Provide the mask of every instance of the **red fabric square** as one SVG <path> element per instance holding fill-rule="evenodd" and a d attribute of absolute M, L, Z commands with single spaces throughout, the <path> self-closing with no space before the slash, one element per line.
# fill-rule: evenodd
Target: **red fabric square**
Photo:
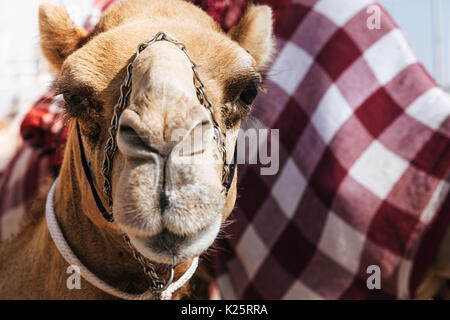
<path fill-rule="evenodd" d="M 307 125 L 309 120 L 307 115 L 300 107 L 296 101 L 292 97 L 280 116 L 275 123 L 273 128 L 279 128 L 280 138 L 281 142 L 288 152 L 291 153 L 298 141 L 300 136 L 304 130 Z"/>
<path fill-rule="evenodd" d="M 443 123 L 441 123 L 439 128 L 438 131 L 450 139 L 450 117 L 446 118 Z"/>
<path fill-rule="evenodd" d="M 321 160 L 317 166 L 313 175 L 310 181 L 311 186 L 317 194 L 320 199 L 328 206 L 326 207 L 331 207 L 334 197 L 341 183 L 347 174 L 347 170 L 342 166 L 336 158 L 333 152 L 328 148 L 327 148 L 324 153 Z"/>
<path fill-rule="evenodd" d="M 280 14 L 280 19 L 276 20 L 274 26 L 274 30 L 278 37 L 281 37 L 288 40 L 297 28 L 303 21 L 304 17 L 308 14 L 311 8 L 302 5 L 297 3 L 293 3 L 293 4 L 289 6 L 288 10 L 283 10 L 281 16 Z"/>
<path fill-rule="evenodd" d="M 265 200 L 258 213 L 255 217 L 253 221 L 253 226 L 256 231 L 267 247 L 271 247 L 277 239 L 285 227 L 288 222 L 288 218 L 283 214 L 282 215 L 282 210 L 273 196 L 269 195 L 266 200 Z"/>
<path fill-rule="evenodd" d="M 268 187 L 262 182 L 260 177 L 259 172 L 255 172 L 251 169 L 246 172 L 245 178 L 244 176 L 239 182 L 239 192 L 245 193 L 245 197 L 240 198 L 238 204 L 238 208 L 244 212 L 247 217 L 250 222 L 259 209 L 262 204 L 260 199 L 265 199 L 270 191 Z"/>
<path fill-rule="evenodd" d="M 362 54 L 353 41 L 343 29 L 339 29 L 332 37 L 315 59 L 327 72 L 332 79 L 335 80 Z"/>
<path fill-rule="evenodd" d="M 433 129 L 415 119 L 406 113 L 404 113 L 379 136 L 379 141 L 386 147 L 400 156 L 409 161 L 413 159 L 434 133 Z"/>
<path fill-rule="evenodd" d="M 252 281 L 252 285 L 248 287 L 244 294 L 244 299 L 256 299 L 260 294 L 263 299 L 269 299 L 280 300 L 295 280 L 295 277 L 288 273 L 284 265 L 279 262 L 274 256 L 268 254 L 268 256 L 260 267 L 257 273 Z M 276 277 L 278 285 L 275 288 L 273 285 L 274 277 Z M 291 254 L 291 260 L 292 258 L 292 252 Z"/>
<path fill-rule="evenodd" d="M 292 157 L 304 176 L 308 178 L 311 176 L 324 151 L 326 146 L 316 129 L 315 126 L 310 123 L 307 127 L 299 140 L 295 149 L 292 153 Z"/>
<path fill-rule="evenodd" d="M 450 139 L 438 132 L 435 132 L 430 139 L 416 156 L 412 162 L 414 165 L 428 173 L 433 175 L 439 178 L 445 178 L 448 173 L 450 169 Z M 439 157 L 435 156 L 439 154 Z"/>
<path fill-rule="evenodd" d="M 309 187 L 307 187 L 298 206 L 292 221 L 294 222 L 303 235 L 309 242 L 317 244 L 320 240 L 323 230 L 325 224 L 328 216 L 329 210 L 318 197 L 314 191 Z"/>
<path fill-rule="evenodd" d="M 349 169 L 361 155 L 370 145 L 373 141 L 373 138 L 367 130 L 355 116 L 353 116 L 345 122 L 341 127 L 332 140 L 330 146 L 340 163 L 345 167 Z"/>
<path fill-rule="evenodd" d="M 330 78 L 321 66 L 317 63 L 313 63 L 309 70 L 301 82 L 299 86 L 293 95 L 296 100 L 306 113 L 310 116 L 315 112 L 320 101 L 323 97 L 332 84 L 332 82 Z"/>
<path fill-rule="evenodd" d="M 330 257 L 320 251 L 317 251 L 305 270 L 300 279 L 306 286 L 313 289 L 313 291 L 317 293 L 325 299 L 337 299 L 342 291 L 352 283 L 353 275 Z"/>
<path fill-rule="evenodd" d="M 242 296 L 242 299 L 245 300 L 263 300 L 264 298 L 260 295 L 258 291 L 255 287 L 254 282 L 249 282 L 249 284 L 245 290 Z"/>
<path fill-rule="evenodd" d="M 233 241 L 237 237 L 229 237 L 229 239 L 217 238 L 214 242 L 209 253 L 204 256 L 207 261 L 211 261 L 211 270 L 216 276 L 220 275 L 225 274 L 230 271 L 229 263 L 235 256 L 234 249 L 239 241 Z M 223 229 L 223 234 L 234 234 L 235 230 L 234 230 L 228 226 Z M 216 252 L 220 252 L 220 256 L 214 253 Z M 243 231 L 238 234 L 243 234 Z M 235 219 L 238 221 L 240 219 Z"/>
<path fill-rule="evenodd" d="M 384 130 L 387 127 L 402 113 L 402 110 L 384 89 L 385 88 L 380 88 L 372 95 L 354 112 L 361 122 L 374 137 L 378 137 Z"/>
<path fill-rule="evenodd" d="M 378 245 L 388 249 L 402 257 L 405 253 L 409 238 L 418 222 L 419 221 L 409 214 L 395 207 L 385 200 L 381 206 L 371 224 L 368 234 L 368 238 Z"/>
<path fill-rule="evenodd" d="M 343 72 L 336 84 L 349 105 L 354 111 L 372 94 L 381 87 L 372 70 L 364 58 L 360 57 L 348 68 Z"/>
<path fill-rule="evenodd" d="M 430 89 L 437 85 L 430 75 L 425 70 L 421 64 L 415 63 L 407 67 L 394 77 L 390 82 L 386 84 L 385 89 L 390 96 L 397 104 L 400 108 L 405 109 L 415 100 Z"/>
<path fill-rule="evenodd" d="M 335 32 L 338 28 L 336 24 L 324 15 L 314 10 L 311 10 L 302 23 L 297 29 L 290 39 L 291 42 L 299 46 L 312 56 L 316 56 L 317 54 L 323 47 Z M 320 29 L 320 33 L 316 31 Z"/>
<path fill-rule="evenodd" d="M 252 117 L 254 117 L 263 123 L 266 127 L 270 128 L 274 128 L 273 124 L 291 98 L 281 87 L 274 82 L 268 79 L 264 83 L 264 88 L 271 94 L 258 94 L 254 103 L 254 107 L 252 111 Z"/>
<path fill-rule="evenodd" d="M 271 251 L 273 255 L 283 267 L 285 269 L 295 277 L 302 273 L 303 269 L 307 266 L 311 258 L 316 251 L 316 247 L 308 241 L 294 223 L 290 222 L 280 236 Z M 293 259 L 293 253 L 295 253 L 295 259 Z"/>
<path fill-rule="evenodd" d="M 224 228 L 224 234 L 233 235 L 227 239 L 228 243 L 234 247 L 238 244 L 241 237 L 244 233 L 250 223 L 247 218 L 247 212 L 240 208 L 239 204 L 237 204 L 229 218 L 227 220 L 227 224 Z"/>

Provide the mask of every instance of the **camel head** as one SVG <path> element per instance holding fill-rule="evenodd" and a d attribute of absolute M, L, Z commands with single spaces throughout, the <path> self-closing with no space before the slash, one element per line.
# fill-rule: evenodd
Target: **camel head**
<path fill-rule="evenodd" d="M 222 181 L 223 164 L 214 135 L 212 117 L 198 99 L 194 85 L 192 66 L 186 54 L 177 46 L 166 41 L 159 41 L 147 47 L 133 64 L 132 89 L 127 106 L 118 121 L 117 145 L 112 168 L 113 230 L 126 233 L 139 251 L 154 262 L 170 264 L 185 261 L 199 255 L 211 245 L 219 232 L 221 224 L 232 211 L 236 197 L 236 176 L 228 193 L 224 192 Z M 238 130 L 242 121 L 248 114 L 262 79 L 261 72 L 270 58 L 272 47 L 272 13 L 268 6 L 250 6 L 237 25 L 226 33 L 202 10 L 189 3 L 178 0 L 128 0 L 117 5 L 107 12 L 91 32 L 75 25 L 63 8 L 46 3 L 40 7 L 40 25 L 41 45 L 44 55 L 58 74 L 57 93 L 63 96 L 66 111 L 71 120 L 68 147 L 77 141 L 75 123 L 79 124 L 85 151 L 96 189 L 102 195 L 104 177 L 101 170 L 105 153 L 104 149 L 114 108 L 120 96 L 120 86 L 126 75 L 126 67 L 132 60 L 140 43 L 147 41 L 160 31 L 185 44 L 189 56 L 197 65 L 197 70 L 213 108 L 214 117 L 223 132 L 228 163 L 232 161 Z M 97 225 L 105 225 L 97 210 L 82 210 Z M 88 189 L 88 185 L 84 182 L 79 187 Z M 106 205 L 106 197 L 101 200 Z"/>

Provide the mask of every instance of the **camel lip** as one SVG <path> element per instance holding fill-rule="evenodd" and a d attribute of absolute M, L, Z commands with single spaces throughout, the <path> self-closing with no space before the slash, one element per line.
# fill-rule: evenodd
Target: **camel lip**
<path fill-rule="evenodd" d="M 191 235 L 184 235 L 184 236 L 175 234 L 166 229 L 153 236 L 129 236 L 131 242 L 140 253 L 153 262 L 162 264 L 173 265 L 188 261 L 201 254 L 213 243 L 219 231 L 221 223 L 221 219 L 219 219 L 207 227 L 202 229 L 195 234 Z"/>
<path fill-rule="evenodd" d="M 189 237 L 175 234 L 164 228 L 161 232 L 154 236 L 150 237 L 141 237 L 142 241 L 149 247 L 153 248 L 156 250 L 163 252 L 169 252 L 176 255 L 182 244 Z"/>

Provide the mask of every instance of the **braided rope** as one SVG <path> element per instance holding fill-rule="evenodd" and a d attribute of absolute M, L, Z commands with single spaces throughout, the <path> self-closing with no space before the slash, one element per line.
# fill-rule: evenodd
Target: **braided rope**
<path fill-rule="evenodd" d="M 92 285 L 105 292 L 111 295 L 122 299 L 131 300 L 146 300 L 154 298 L 153 292 L 150 289 L 143 293 L 139 294 L 132 294 L 121 291 L 111 286 L 99 278 L 86 267 L 82 263 L 73 252 L 66 241 L 58 223 L 55 212 L 54 203 L 54 196 L 59 178 L 59 176 L 54 182 L 50 191 L 47 197 L 46 206 L 46 218 L 49 231 L 52 238 L 59 252 L 68 264 L 77 266 L 80 268 L 81 276 Z M 165 300 L 170 300 L 174 292 L 185 284 L 192 276 L 195 272 L 198 265 L 198 257 L 195 257 L 192 262 L 189 268 L 177 281 L 173 283 L 165 290 L 161 294 L 161 298 Z"/>
<path fill-rule="evenodd" d="M 166 290 L 165 290 L 160 294 L 161 300 L 170 300 L 172 296 L 173 293 L 180 288 L 192 277 L 196 270 L 198 265 L 198 257 L 197 257 L 192 261 L 191 265 L 185 273 L 175 282 L 169 285 Z"/>

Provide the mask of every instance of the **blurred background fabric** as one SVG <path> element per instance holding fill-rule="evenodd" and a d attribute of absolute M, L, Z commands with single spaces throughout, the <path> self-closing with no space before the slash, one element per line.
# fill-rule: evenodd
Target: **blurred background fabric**
<path fill-rule="evenodd" d="M 5 166 L 9 159 L 19 146 L 19 129 L 22 119 L 36 100 L 47 91 L 53 79 L 48 66 L 40 52 L 38 29 L 38 5 L 43 1 L 35 0 L 24 0 L 20 1 L 0 1 L 0 40 L 1 44 L 0 55 L 0 144 L 2 148 L 0 155 L 0 170 Z M 49 2 L 60 4 L 66 7 L 74 21 L 82 25 L 88 15 L 93 11 L 93 0 L 79 0 L 75 1 L 65 0 L 50 0 Z"/>
<path fill-rule="evenodd" d="M 254 115 L 261 127 L 280 130 L 280 170 L 276 176 L 260 176 L 260 166 L 250 165 L 239 166 L 239 198 L 232 219 L 236 221 L 227 228 L 228 237 L 217 242 L 218 254 L 210 258 L 219 289 L 224 298 L 265 299 L 329 299 L 412 298 L 450 222 L 449 170 L 450 162 L 450 99 L 438 85 L 448 86 L 448 60 L 443 58 L 448 49 L 448 34 L 444 30 L 446 15 L 438 9 L 447 6 L 439 1 L 380 1 L 388 7 L 386 12 L 381 6 L 381 29 L 367 30 L 367 8 L 375 2 L 366 0 L 279 0 L 259 2 L 271 4 L 275 10 L 275 31 L 278 49 L 265 84 L 269 92 L 258 97 Z M 35 39 L 26 44 L 28 53 L 14 54 L 23 43 L 12 39 L 19 33 L 8 32 L 9 42 L 5 73 L 1 81 L 10 83 L 2 102 L 2 136 L 12 146 L 1 151 L 3 169 L 0 178 L 0 240 L 20 230 L 20 218 L 27 212 L 43 178 L 56 175 L 64 144 L 66 127 L 57 102 L 52 95 L 51 76 L 39 53 L 36 24 L 33 34 L 21 25 L 24 34 Z M 208 12 L 226 31 L 237 22 L 247 1 L 218 1 L 204 0 L 194 2 Z M 77 23 L 90 28 L 113 1 L 62 2 Z M 368 291 L 364 281 L 367 267 L 373 263 L 382 269 L 382 290 Z M 424 16 L 422 31 L 418 32 L 409 16 Z M 388 12 L 390 8 L 409 37 L 408 42 Z M 38 1 L 32 1 L 35 16 Z M 410 43 L 417 48 L 417 56 L 410 47 Z"/>

